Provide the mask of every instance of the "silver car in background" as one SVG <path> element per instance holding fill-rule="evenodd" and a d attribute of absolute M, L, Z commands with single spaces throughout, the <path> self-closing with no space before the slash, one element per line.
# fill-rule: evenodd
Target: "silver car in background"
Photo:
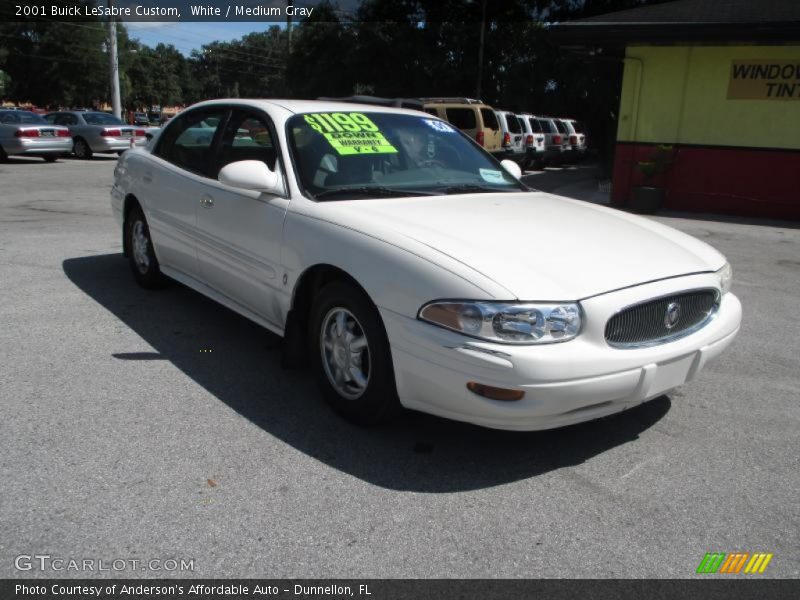
<path fill-rule="evenodd" d="M 61 156 L 69 154 L 72 149 L 72 141 L 69 130 L 65 127 L 53 125 L 36 113 L 22 110 L 0 110 L 0 161 L 5 161 L 8 156 L 16 155 L 38 156 L 51 163 Z"/>
<path fill-rule="evenodd" d="M 108 113 L 93 111 L 60 111 L 47 114 L 45 118 L 52 123 L 68 127 L 73 141 L 73 151 L 77 158 L 90 159 L 94 153 L 115 153 L 119 154 L 134 146 L 144 146 L 147 140 L 145 136 L 146 132 L 144 128 L 128 125 L 121 120 Z"/>

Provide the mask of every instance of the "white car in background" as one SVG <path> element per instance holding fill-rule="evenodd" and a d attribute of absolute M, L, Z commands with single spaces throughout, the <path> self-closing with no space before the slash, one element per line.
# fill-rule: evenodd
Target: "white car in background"
<path fill-rule="evenodd" d="M 501 154 L 494 154 L 503 159 L 508 159 L 521 164 L 527 161 L 525 142 L 522 123 L 513 112 L 502 110 L 496 110 L 495 113 L 500 127 L 501 139 Z"/>
<path fill-rule="evenodd" d="M 582 122 L 569 118 L 562 118 L 561 121 L 566 127 L 568 132 L 568 139 L 571 151 L 574 157 L 579 159 L 585 156 L 588 148 L 588 139 L 585 126 Z"/>
<path fill-rule="evenodd" d="M 175 279 L 286 338 L 286 358 L 310 357 L 323 394 L 336 410 L 358 423 L 375 423 L 394 415 L 401 406 L 495 428 L 523 430 L 545 429 L 588 420 L 627 409 L 691 380 L 733 340 L 740 326 L 741 305 L 730 291 L 732 270 L 722 255 L 707 244 L 654 221 L 599 206 L 531 190 L 519 182 L 520 168 L 510 161 L 499 163 L 449 123 L 417 111 L 317 101 L 231 99 L 205 102 L 186 109 L 163 129 L 155 144 L 125 153 L 116 165 L 111 201 L 134 277 L 144 287 L 159 287 L 166 277 Z M 191 131 L 214 120 L 215 135 L 201 139 Z"/>
<path fill-rule="evenodd" d="M 522 168 L 543 168 L 545 161 L 545 136 L 537 117 L 529 113 L 522 113 L 517 116 L 523 128 L 523 139 L 526 152 L 526 159 Z"/>

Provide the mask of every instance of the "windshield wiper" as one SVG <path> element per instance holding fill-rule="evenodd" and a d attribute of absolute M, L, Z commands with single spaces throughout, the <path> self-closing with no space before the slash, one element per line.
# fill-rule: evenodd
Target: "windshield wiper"
<path fill-rule="evenodd" d="M 446 194 L 478 193 L 491 193 L 511 191 L 522 191 L 517 188 L 511 186 L 507 189 L 504 189 L 473 184 L 463 184 L 459 185 L 455 185 L 444 188 L 443 191 Z"/>
<path fill-rule="evenodd" d="M 337 189 L 327 190 L 315 194 L 315 199 L 332 198 L 338 196 L 350 195 L 363 196 L 388 197 L 402 197 L 432 195 L 438 195 L 434 192 L 416 190 L 409 190 L 397 189 L 380 186 L 362 186 L 358 187 L 338 188 Z"/>

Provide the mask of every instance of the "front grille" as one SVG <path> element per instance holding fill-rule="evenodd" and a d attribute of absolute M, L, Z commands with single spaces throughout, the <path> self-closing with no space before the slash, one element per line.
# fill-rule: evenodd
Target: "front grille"
<path fill-rule="evenodd" d="M 631 306 L 624 309 L 610 318 L 606 325 L 605 332 L 606 341 L 613 347 L 636 347 L 661 344 L 686 336 L 704 326 L 715 312 L 718 306 L 718 292 L 713 289 L 703 289 L 667 296 Z M 671 320 L 667 314 L 671 307 Z M 677 316 L 675 309 L 677 305 Z"/>

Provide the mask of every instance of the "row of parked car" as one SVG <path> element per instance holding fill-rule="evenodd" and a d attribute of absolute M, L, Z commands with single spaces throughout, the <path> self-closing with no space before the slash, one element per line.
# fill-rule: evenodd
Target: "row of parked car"
<path fill-rule="evenodd" d="M 89 159 L 95 152 L 120 154 L 131 147 L 145 144 L 147 140 L 145 128 L 129 125 L 108 113 L 97 111 L 59 111 L 43 114 L 22 110 L 0 110 L 0 160 L 4 160 L 11 155 L 38 156 L 49 162 L 55 161 L 58 157 L 74 153 L 78 158 Z"/>
<path fill-rule="evenodd" d="M 449 122 L 474 138 L 480 144 L 499 159 L 511 159 L 518 163 L 523 169 L 578 159 L 584 155 L 587 149 L 588 138 L 583 124 L 573 119 L 552 117 L 527 113 L 516 113 L 505 110 L 495 110 L 479 100 L 463 98 L 429 98 L 423 100 L 425 111 Z"/>
<path fill-rule="evenodd" d="M 371 96 L 353 96 L 334 99 L 360 103 L 411 108 L 426 112 L 447 121 L 467 134 L 498 159 L 512 159 L 524 169 L 580 159 L 588 150 L 588 134 L 584 124 L 574 119 L 497 110 L 479 100 L 467 98 L 424 98 L 414 99 L 400 98 L 390 99 Z M 148 134 L 153 134 L 159 128 L 128 124 L 108 113 L 84 110 L 65 110 L 41 114 L 31 111 L 2 109 L 0 113 L 0 161 L 11 155 L 41 156 L 49 162 L 73 152 L 78 158 L 89 159 L 95 153 L 121 153 L 132 147 L 146 144 Z"/>
<path fill-rule="evenodd" d="M 423 111 L 447 121 L 474 139 L 488 151 L 499 159 L 512 159 L 524 169 L 577 160 L 584 156 L 588 147 L 588 133 L 584 124 L 572 118 L 558 118 L 527 112 L 519 113 L 495 109 L 478 99 L 445 97 L 411 98 L 382 98 L 373 96 L 360 95 L 344 98 L 319 98 L 323 100 L 334 100 L 376 105 L 409 108 Z"/>

